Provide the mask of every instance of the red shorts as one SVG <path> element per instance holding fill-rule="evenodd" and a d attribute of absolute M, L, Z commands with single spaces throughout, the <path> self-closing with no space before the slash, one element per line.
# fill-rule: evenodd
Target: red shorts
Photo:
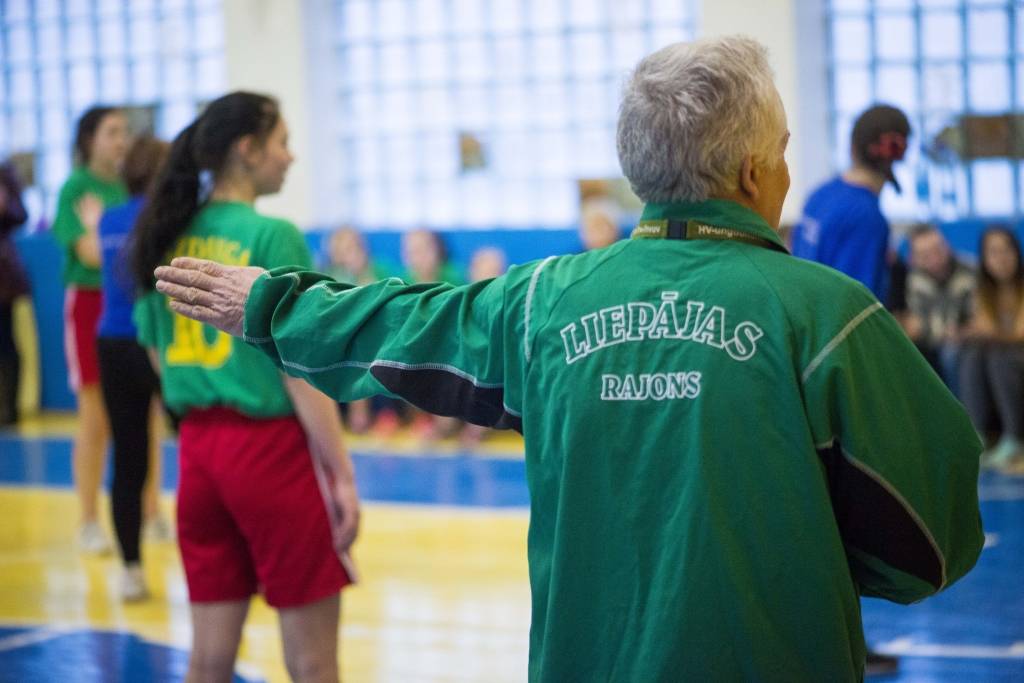
<path fill-rule="evenodd" d="M 81 387 L 98 384 L 99 380 L 99 368 L 96 343 L 98 322 L 102 311 L 102 295 L 100 290 L 69 287 L 65 291 L 64 328 L 65 351 L 69 375 L 69 386 L 76 394 Z"/>
<path fill-rule="evenodd" d="M 190 411 L 182 422 L 180 432 L 180 478 L 177 502 L 178 537 L 191 602 L 235 601 L 247 598 L 261 589 L 267 603 L 276 608 L 300 606 L 334 594 L 351 582 L 334 550 L 328 510 L 302 427 L 296 418 L 252 419 L 224 407 Z"/>

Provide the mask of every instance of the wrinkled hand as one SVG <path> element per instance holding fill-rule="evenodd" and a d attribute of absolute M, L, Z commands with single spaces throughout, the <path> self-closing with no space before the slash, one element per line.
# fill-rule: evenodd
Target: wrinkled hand
<path fill-rule="evenodd" d="M 360 512 L 358 495 L 354 480 L 346 480 L 338 478 L 334 483 L 331 493 L 340 519 L 333 529 L 333 542 L 335 550 L 339 553 L 347 552 L 355 540 L 358 534 Z"/>
<path fill-rule="evenodd" d="M 175 312 L 209 325 L 235 336 L 242 336 L 246 302 L 255 280 L 266 271 L 262 268 L 245 266 L 227 266 L 212 261 L 187 257 L 179 257 L 172 260 L 171 265 L 158 267 L 154 272 L 157 279 L 156 290 L 170 297 L 169 307 Z"/>
<path fill-rule="evenodd" d="M 96 233 L 104 210 L 104 206 L 102 200 L 94 194 L 84 194 L 75 206 L 75 212 L 80 222 L 87 233 Z"/>

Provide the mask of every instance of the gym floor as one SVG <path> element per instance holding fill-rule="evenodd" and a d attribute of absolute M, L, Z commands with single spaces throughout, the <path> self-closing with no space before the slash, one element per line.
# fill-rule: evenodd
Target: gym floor
<path fill-rule="evenodd" d="M 362 533 L 355 552 L 361 582 L 343 594 L 342 673 L 347 681 L 526 681 L 529 593 L 526 565 L 527 495 L 520 441 L 501 434 L 473 456 L 444 443 L 424 454 L 411 440 L 398 438 L 382 448 L 365 439 L 351 439 L 364 504 Z M 147 541 L 142 552 L 152 599 L 132 606 L 118 600 L 119 565 L 115 557 L 85 557 L 75 550 L 77 507 L 71 488 L 69 421 L 50 417 L 0 435 L 0 682 L 180 680 L 185 672 L 190 633 L 187 594 L 175 543 Z M 978 566 L 964 580 L 938 597 L 908 608 L 874 600 L 863 600 L 865 630 L 875 649 L 901 656 L 899 673 L 879 681 L 1024 681 L 1024 479 L 985 474 L 980 487 L 987 542 Z M 237 669 L 237 681 L 287 681 L 274 613 L 257 597 L 250 612 Z M 164 445 L 163 506 L 172 519 L 176 470 L 172 443 Z"/>

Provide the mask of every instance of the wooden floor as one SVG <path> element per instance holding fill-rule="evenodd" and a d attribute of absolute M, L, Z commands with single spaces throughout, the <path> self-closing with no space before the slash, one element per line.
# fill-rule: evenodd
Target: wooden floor
<path fill-rule="evenodd" d="M 487 511 L 367 504 L 362 535 L 356 555 L 362 582 L 343 593 L 342 666 L 347 681 L 525 681 L 529 603 L 525 556 L 526 513 L 522 512 Z M 187 594 L 177 549 L 173 542 L 145 544 L 145 571 L 154 598 L 134 606 L 123 606 L 117 595 L 117 559 L 84 557 L 74 550 L 71 520 L 77 515 L 71 491 L 2 488 L 0 498 L 0 625 L 131 632 L 150 642 L 187 649 L 190 635 Z M 274 612 L 258 599 L 254 603 L 246 628 L 238 672 L 254 679 L 286 680 Z M 94 666 L 108 672 L 120 666 L 101 649 L 96 652 Z M 19 680 L 10 669 L 2 667 L 0 680 Z M 43 680 L 82 680 L 53 673 Z M 0 639 L 0 662 L 8 656 Z"/>
<path fill-rule="evenodd" d="M 526 681 L 529 594 L 526 567 L 527 496 L 522 459 L 516 456 L 517 442 L 497 440 L 480 455 L 462 454 L 451 444 L 424 450 L 400 441 L 387 447 L 357 440 L 354 450 L 365 507 L 362 533 L 356 552 L 362 583 L 344 592 L 341 658 L 344 680 L 357 682 Z M 112 557 L 84 558 L 74 548 L 76 505 L 70 489 L 69 442 L 65 423 L 57 420 L 0 436 L 0 682 L 180 680 L 186 665 L 190 633 L 187 594 L 175 543 L 145 543 L 143 553 L 153 599 L 139 605 L 123 606 L 117 595 L 118 562 Z M 976 571 L 941 597 L 908 608 L 865 599 L 864 618 L 868 640 L 882 650 L 901 655 L 901 673 L 887 681 L 1024 681 L 1024 479 L 985 475 L 981 489 L 988 544 Z M 274 614 L 257 598 L 248 620 L 238 670 L 239 680 L 287 681 Z M 173 446 L 167 444 L 164 507 L 172 515 L 172 488 L 176 475 Z"/>

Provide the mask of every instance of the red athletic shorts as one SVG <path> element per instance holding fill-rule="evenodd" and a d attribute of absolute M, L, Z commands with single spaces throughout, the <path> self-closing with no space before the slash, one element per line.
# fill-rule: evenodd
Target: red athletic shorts
<path fill-rule="evenodd" d="M 99 368 L 96 343 L 98 322 L 102 311 L 102 295 L 100 290 L 69 287 L 65 293 L 64 328 L 65 351 L 69 375 L 69 386 L 76 394 L 81 387 L 98 384 L 99 380 Z"/>
<path fill-rule="evenodd" d="M 178 536 L 191 602 L 233 601 L 246 599 L 261 589 L 267 603 L 276 608 L 301 606 L 339 592 L 350 580 L 333 548 L 329 513 L 304 433 L 297 418 L 252 419 L 224 407 L 189 411 L 180 427 L 180 477 L 177 500 Z"/>

